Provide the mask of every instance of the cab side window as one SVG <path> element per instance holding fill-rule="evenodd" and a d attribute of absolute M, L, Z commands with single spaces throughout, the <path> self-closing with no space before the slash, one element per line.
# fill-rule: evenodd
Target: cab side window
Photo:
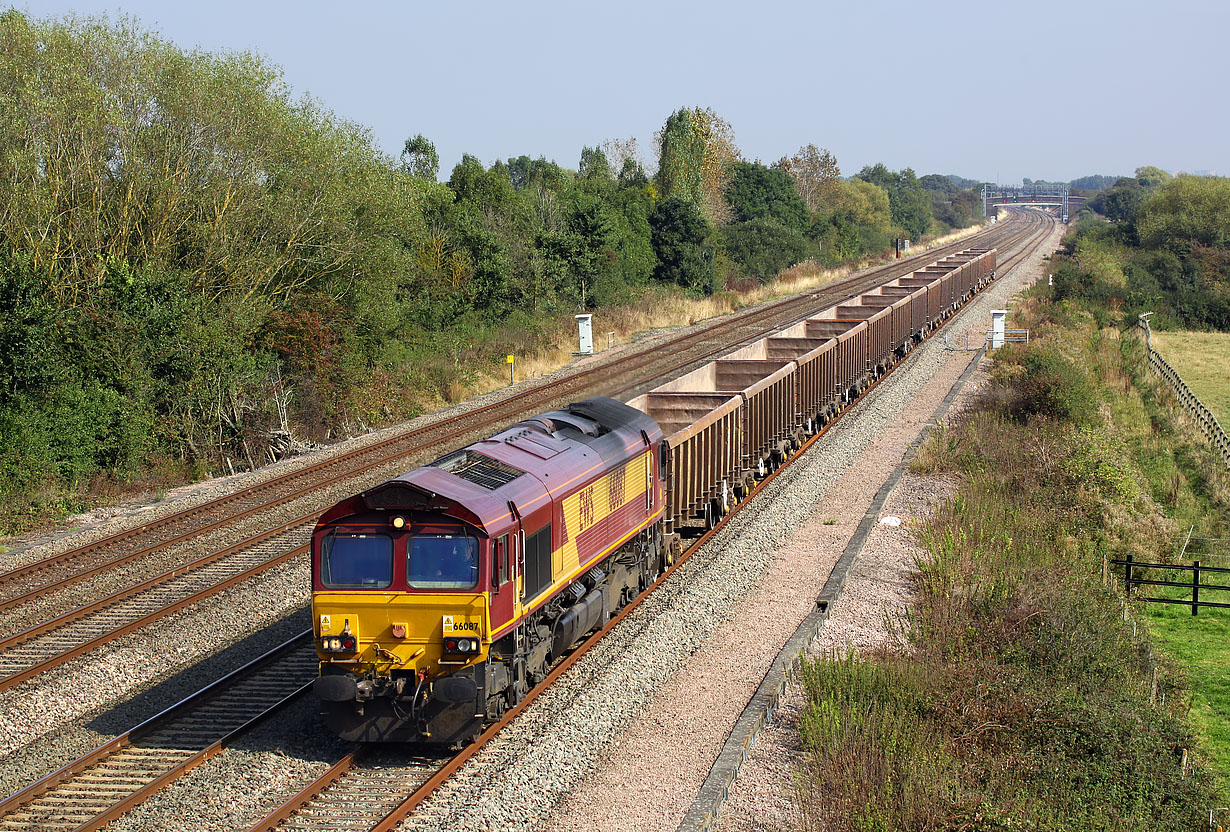
<path fill-rule="evenodd" d="M 547 525 L 527 538 L 525 544 L 523 593 L 526 600 L 534 598 L 552 582 L 551 524 Z"/>
<path fill-rule="evenodd" d="M 505 534 L 496 539 L 492 551 L 493 555 L 491 572 L 493 586 L 498 589 L 508 581 L 509 577 L 509 535 Z"/>

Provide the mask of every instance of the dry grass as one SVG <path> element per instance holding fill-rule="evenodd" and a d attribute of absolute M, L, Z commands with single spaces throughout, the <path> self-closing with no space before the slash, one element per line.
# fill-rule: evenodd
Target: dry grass
<path fill-rule="evenodd" d="M 1169 331 L 1154 331 L 1154 347 L 1170 363 L 1206 406 L 1210 408 L 1224 428 L 1230 425 L 1230 333 L 1219 332 Z"/>

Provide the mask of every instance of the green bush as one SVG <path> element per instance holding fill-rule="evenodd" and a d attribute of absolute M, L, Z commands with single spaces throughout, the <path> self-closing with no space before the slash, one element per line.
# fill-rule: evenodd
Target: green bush
<path fill-rule="evenodd" d="M 769 282 L 779 271 L 805 259 L 809 251 L 809 243 L 802 233 L 784 226 L 771 219 L 764 218 L 730 225 L 721 230 L 723 245 L 726 253 L 744 273 L 755 277 L 762 283 Z"/>
<path fill-rule="evenodd" d="M 1084 370 L 1055 347 L 1034 342 L 1027 347 L 1006 349 L 997 355 L 996 377 L 1002 394 L 1001 407 L 1006 414 L 1020 421 L 1036 416 L 1087 423 L 1092 420 L 1096 411 L 1097 395 Z"/>

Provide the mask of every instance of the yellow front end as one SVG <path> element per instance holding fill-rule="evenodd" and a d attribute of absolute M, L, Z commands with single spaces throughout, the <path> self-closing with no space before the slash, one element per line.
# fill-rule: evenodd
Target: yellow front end
<path fill-rule="evenodd" d="M 487 598 L 484 594 L 436 593 L 324 592 L 315 594 L 313 606 L 317 648 L 322 664 L 340 662 L 368 673 L 387 675 L 394 670 L 425 671 L 430 679 L 485 659 L 489 626 Z M 329 652 L 322 648 L 323 639 L 352 633 L 358 640 L 358 653 Z M 447 637 L 477 639 L 480 645 L 478 653 L 444 656 L 444 644 Z"/>
<path fill-rule="evenodd" d="M 330 724 L 341 737 L 358 741 L 457 741 L 457 733 L 471 730 L 483 707 L 478 692 L 484 689 L 481 668 L 488 655 L 490 628 L 488 600 L 483 593 L 403 593 L 365 591 L 316 593 L 313 600 L 313 617 L 320 674 L 316 687 L 318 696 L 327 703 Z"/>

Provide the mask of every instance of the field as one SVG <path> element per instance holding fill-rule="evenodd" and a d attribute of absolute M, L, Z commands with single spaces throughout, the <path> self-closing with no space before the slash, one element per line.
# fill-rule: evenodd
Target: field
<path fill-rule="evenodd" d="M 1219 773 L 1224 788 L 1230 789 L 1230 724 L 1225 716 L 1230 712 L 1230 681 L 1225 672 L 1230 665 L 1230 610 L 1201 608 L 1199 616 L 1192 616 L 1189 607 L 1165 604 L 1149 604 L 1144 611 L 1156 644 L 1186 671 L 1191 707 L 1188 718 L 1206 742 L 1210 766 Z M 1226 593 L 1209 593 L 1208 598 L 1226 602 Z M 1224 586 L 1228 581 L 1218 580 Z"/>
<path fill-rule="evenodd" d="M 1194 391 L 1204 404 L 1212 410 L 1224 429 L 1230 422 L 1230 332 L 1154 331 L 1154 347 L 1174 368 Z"/>

